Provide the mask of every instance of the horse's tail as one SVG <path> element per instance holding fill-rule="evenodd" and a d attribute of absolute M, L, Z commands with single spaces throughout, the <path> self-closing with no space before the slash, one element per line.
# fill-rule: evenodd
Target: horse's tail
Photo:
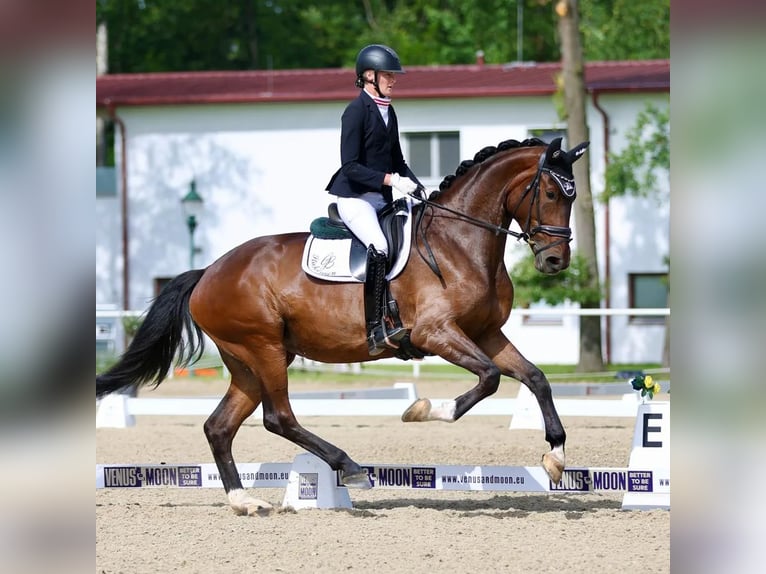
<path fill-rule="evenodd" d="M 176 277 L 165 286 L 158 297 L 154 300 L 130 345 L 118 362 L 102 374 L 96 377 L 96 397 L 100 398 L 108 394 L 135 386 L 139 387 L 151 382 L 157 386 L 166 378 L 177 351 L 179 352 L 179 363 L 185 366 L 199 358 L 204 350 L 204 341 L 200 327 L 193 320 L 189 311 L 189 299 L 194 288 L 202 277 L 204 270 L 190 270 Z"/>

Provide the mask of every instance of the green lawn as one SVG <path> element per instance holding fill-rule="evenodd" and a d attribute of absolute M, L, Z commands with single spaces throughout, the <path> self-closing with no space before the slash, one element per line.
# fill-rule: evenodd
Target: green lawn
<path fill-rule="evenodd" d="M 658 364 L 617 364 L 606 366 L 606 370 L 601 373 L 576 373 L 576 365 L 537 365 L 552 382 L 607 382 L 624 383 L 625 378 L 617 378 L 616 373 L 623 371 L 642 371 L 653 374 L 657 372 L 661 373 L 662 378 L 669 378 L 670 373 L 665 370 Z M 368 363 L 362 365 L 362 373 L 366 380 L 371 381 L 410 380 L 414 380 L 412 362 L 403 363 L 399 365 Z M 466 379 L 471 380 L 476 377 L 463 369 L 450 365 L 420 364 L 419 379 Z M 298 368 L 291 368 L 290 377 L 292 381 L 330 381 L 341 382 L 345 380 L 352 381 L 357 379 L 360 375 L 336 371 L 324 372 L 305 370 Z"/>
<path fill-rule="evenodd" d="M 304 369 L 298 366 L 290 367 L 290 380 L 296 382 L 333 382 L 337 383 L 358 381 L 359 376 L 364 376 L 366 382 L 389 383 L 394 380 L 417 380 L 413 375 L 413 362 L 409 361 L 396 364 L 371 362 L 361 364 L 362 375 L 346 372 L 329 365 L 325 366 L 322 371 Z M 623 383 L 626 379 L 615 376 L 621 371 L 643 371 L 668 380 L 670 373 L 658 364 L 614 364 L 605 366 L 605 371 L 601 373 L 576 373 L 576 365 L 537 365 L 552 382 L 608 382 Z M 420 363 L 419 368 L 419 376 L 421 380 L 437 379 L 474 380 L 474 375 L 458 367 L 447 364 L 432 364 Z M 96 372 L 102 372 L 113 362 L 115 358 L 102 359 L 97 361 Z M 221 364 L 217 357 L 207 357 L 202 359 L 198 365 L 208 367 Z M 220 366 L 216 370 L 221 377 Z"/>

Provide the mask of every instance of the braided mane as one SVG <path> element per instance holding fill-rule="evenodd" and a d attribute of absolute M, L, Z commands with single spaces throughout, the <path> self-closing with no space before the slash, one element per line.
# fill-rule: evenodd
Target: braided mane
<path fill-rule="evenodd" d="M 497 146 L 488 146 L 481 149 L 475 154 L 473 159 L 463 160 L 456 169 L 454 175 L 447 175 L 442 181 L 439 186 L 439 190 L 431 193 L 429 199 L 434 200 L 445 191 L 450 188 L 454 181 L 470 170 L 474 166 L 483 162 L 497 153 L 511 149 L 524 147 L 547 146 L 548 143 L 538 138 L 529 138 L 520 142 L 514 139 L 511 139 L 500 142 Z"/>

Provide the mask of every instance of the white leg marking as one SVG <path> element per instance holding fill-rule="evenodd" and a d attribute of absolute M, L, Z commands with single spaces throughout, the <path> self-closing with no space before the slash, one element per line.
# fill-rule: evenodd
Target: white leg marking
<path fill-rule="evenodd" d="M 253 515 L 258 514 L 260 515 L 267 514 L 273 509 L 272 505 L 265 501 L 254 498 L 247 494 L 246 489 L 233 489 L 228 494 L 228 498 L 231 506 L 234 512 L 239 515 Z"/>
<path fill-rule="evenodd" d="M 562 466 L 565 466 L 565 454 L 564 449 L 562 445 L 557 446 L 552 448 L 550 453 L 556 460 L 560 462 Z"/>
<path fill-rule="evenodd" d="M 444 402 L 438 407 L 432 407 L 428 420 L 435 420 L 447 422 L 454 422 L 455 418 L 456 402 L 454 400 Z"/>
<path fill-rule="evenodd" d="M 549 476 L 552 482 L 556 484 L 560 481 L 565 467 L 565 458 L 563 446 L 558 446 L 553 448 L 542 456 L 542 464 Z"/>

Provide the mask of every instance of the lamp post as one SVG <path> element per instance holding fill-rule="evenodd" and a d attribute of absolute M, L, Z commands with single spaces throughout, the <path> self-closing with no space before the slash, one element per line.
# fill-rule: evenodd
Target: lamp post
<path fill-rule="evenodd" d="M 186 221 L 189 232 L 190 245 L 190 269 L 194 269 L 194 259 L 195 253 L 200 252 L 199 248 L 195 246 L 194 239 L 194 234 L 198 224 L 198 217 L 201 213 L 203 208 L 203 200 L 196 190 L 196 181 L 192 180 L 189 187 L 189 192 L 185 195 L 181 201 L 184 212 L 186 216 Z"/>

